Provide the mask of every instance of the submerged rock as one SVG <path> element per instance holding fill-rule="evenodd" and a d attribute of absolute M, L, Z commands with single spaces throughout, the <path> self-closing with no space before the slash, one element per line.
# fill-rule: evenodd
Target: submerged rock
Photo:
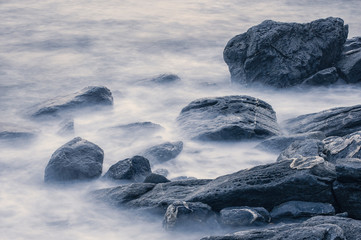
<path fill-rule="evenodd" d="M 38 130 L 34 130 L 34 128 L 21 126 L 16 124 L 0 122 L 0 142 L 7 142 L 12 143 L 19 140 L 23 142 L 24 141 L 28 141 L 36 137 L 38 133 Z"/>
<path fill-rule="evenodd" d="M 299 116 L 295 118 L 289 119 L 282 124 L 287 131 L 292 134 L 319 131 L 323 132 L 327 136 L 342 136 L 361 130 L 361 105 L 354 105 L 356 106 L 334 108 L 316 113 L 313 113 Z"/>
<path fill-rule="evenodd" d="M 333 206 L 331 204 L 327 203 L 314 202 L 294 201 L 289 201 L 275 207 L 272 209 L 271 214 L 272 219 L 288 218 L 292 218 L 311 217 L 319 215 L 335 215 L 335 210 Z"/>
<path fill-rule="evenodd" d="M 215 141 L 230 140 L 262 139 L 281 134 L 276 119 L 276 114 L 269 104 L 259 99 L 248 96 L 224 96 L 226 97 L 207 98 L 199 99 L 192 102 L 182 110 L 177 119 L 182 130 L 191 138 L 201 140 L 213 140 Z"/>
<path fill-rule="evenodd" d="M 175 74 L 162 74 L 161 75 L 154 77 L 149 81 L 157 84 L 170 84 L 178 82 L 182 79 L 181 78 Z"/>
<path fill-rule="evenodd" d="M 165 176 L 158 174 L 152 173 L 146 177 L 144 181 L 144 183 L 156 183 L 154 184 L 163 183 L 170 182 L 170 180 L 168 180 Z"/>
<path fill-rule="evenodd" d="M 115 164 L 111 166 L 104 176 L 106 178 L 116 180 L 129 180 L 133 181 L 142 182 L 147 176 L 151 174 L 151 169 L 149 161 L 145 158 L 141 156 L 134 156 L 134 157 L 119 161 Z"/>
<path fill-rule="evenodd" d="M 165 142 L 165 143 L 154 146 L 145 150 L 141 155 L 145 157 L 150 160 L 151 163 L 162 163 L 168 161 L 177 157 L 183 149 L 183 143 L 182 141 L 178 141 L 176 142 Z"/>
<path fill-rule="evenodd" d="M 354 38 L 347 40 L 340 60 L 337 64 L 337 68 L 338 68 L 340 72 L 342 77 L 349 83 L 356 83 L 361 81 L 361 37 L 356 37 L 358 38 Z"/>
<path fill-rule="evenodd" d="M 30 111 L 30 115 L 32 118 L 45 117 L 55 117 L 62 113 L 66 111 L 71 110 L 92 106 L 105 106 L 113 104 L 113 99 L 111 91 L 107 88 L 102 86 L 90 86 L 85 88 L 78 92 L 64 96 L 60 96 L 37 105 Z"/>
<path fill-rule="evenodd" d="M 59 182 L 77 180 L 81 180 L 92 179 L 96 178 L 100 176 L 102 172 L 102 166 L 103 162 L 104 154 L 103 150 L 98 146 L 90 142 L 79 137 L 77 137 L 62 146 L 53 153 L 49 162 L 45 170 L 45 174 L 44 178 L 45 182 Z"/>
<path fill-rule="evenodd" d="M 233 82 L 244 83 L 248 84 L 259 83 L 281 88 L 288 87 L 302 83 L 302 81 L 321 70 L 331 67 L 337 62 L 340 57 L 343 45 L 347 39 L 348 31 L 348 27 L 341 18 L 331 18 L 321 19 L 306 24 L 290 23 L 284 23 L 267 20 L 258 25 L 251 28 L 245 33 L 236 36 L 229 41 L 226 46 L 223 53 L 224 59 L 228 66 L 231 74 L 231 78 Z"/>
<path fill-rule="evenodd" d="M 231 207 L 229 208 L 225 208 L 220 211 L 220 220 L 223 225 L 235 227 L 244 226 L 254 225 L 258 225 L 268 223 L 272 220 L 268 211 L 262 207 L 252 207 L 254 208 L 246 207 Z"/>
<path fill-rule="evenodd" d="M 59 124 L 60 128 L 58 132 L 57 133 L 62 136 L 70 135 L 74 134 L 74 120 L 72 119 L 66 119 L 64 120 Z"/>
<path fill-rule="evenodd" d="M 302 82 L 303 85 L 318 86 L 325 86 L 330 85 L 338 81 L 339 77 L 337 70 L 335 67 L 331 67 L 320 71 L 308 78 Z"/>

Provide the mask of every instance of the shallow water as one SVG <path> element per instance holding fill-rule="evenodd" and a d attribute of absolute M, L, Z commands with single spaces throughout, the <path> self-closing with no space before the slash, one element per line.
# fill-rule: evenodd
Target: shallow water
<path fill-rule="evenodd" d="M 1 122 L 10 122 L 39 129 L 41 135 L 31 143 L 22 145 L 2 145 L 0 157 L 0 231 L 3 239 L 137 239 L 197 239 L 209 233 L 165 233 L 161 227 L 161 219 L 111 208 L 93 203 L 85 193 L 109 185 L 103 182 L 83 183 L 65 187 L 51 187 L 43 184 L 44 169 L 52 153 L 60 146 L 76 136 L 80 136 L 99 145 L 105 152 L 103 172 L 119 160 L 133 156 L 149 146 L 167 141 L 184 140 L 184 150 L 179 157 L 153 169 L 166 168 L 170 173 L 169 177 L 186 176 L 201 178 L 212 178 L 256 165 L 275 161 L 277 156 L 252 149 L 256 142 L 219 144 L 213 143 L 199 143 L 188 140 L 177 130 L 175 120 L 182 108 L 192 100 L 203 97 L 244 94 L 260 98 L 271 104 L 276 112 L 279 122 L 288 118 L 333 107 L 360 104 L 361 86 L 335 86 L 331 88 L 316 88 L 308 91 L 294 90 L 247 89 L 231 85 L 227 67 L 222 58 L 222 50 L 230 38 L 267 19 L 292 22 L 307 22 L 320 18 L 335 16 L 343 18 L 349 26 L 349 37 L 361 36 L 360 1 L 296 1 L 284 0 L 260 1 L 199 1 L 177 0 L 133 1 L 127 0 L 91 1 L 49 0 L 39 1 L 12 0 L 0 2 L 0 110 Z M 24 114 L 30 106 L 52 97 L 77 91 L 89 85 L 104 85 L 112 90 L 114 98 L 114 108 L 108 111 L 82 113 L 74 118 L 75 136 L 60 136 L 55 133 L 60 129 L 58 123 L 34 122 L 24 118 Z M 109 133 L 100 129 L 112 126 L 147 120 L 162 125 L 165 130 L 152 134 L 131 135 L 116 131 Z M 176 73 L 182 78 L 181 82 L 170 86 L 141 85 L 141 81 L 163 73 Z"/>

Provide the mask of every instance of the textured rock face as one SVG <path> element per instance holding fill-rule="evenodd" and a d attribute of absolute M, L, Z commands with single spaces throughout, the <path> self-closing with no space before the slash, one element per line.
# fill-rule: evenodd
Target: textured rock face
<path fill-rule="evenodd" d="M 30 112 L 30 116 L 34 118 L 41 117 L 51 117 L 57 116 L 62 113 L 68 110 L 72 110 L 86 107 L 90 106 L 109 105 L 113 105 L 113 98 L 111 92 L 108 88 L 104 87 L 94 86 L 90 86 L 85 88 L 78 92 L 72 94 L 51 99 L 34 107 Z"/>
<path fill-rule="evenodd" d="M 341 73 L 342 77 L 349 83 L 356 83 L 361 81 L 361 37 L 357 37 L 359 38 L 354 38 L 347 40 L 342 53 L 340 61 L 337 63 L 337 67 Z"/>
<path fill-rule="evenodd" d="M 183 143 L 182 141 L 178 141 L 176 142 L 168 142 L 158 145 L 152 147 L 145 150 L 141 155 L 142 155 L 148 159 L 152 163 L 160 163 L 168 161 L 177 157 L 183 149 Z"/>
<path fill-rule="evenodd" d="M 301 141 L 301 140 L 293 142 L 290 146 L 280 153 L 279 158 L 278 156 L 277 161 L 282 161 L 296 159 L 301 159 L 305 158 L 312 157 L 318 158 L 319 157 L 323 158 L 324 156 L 322 153 L 324 149 L 324 144 L 322 141 L 315 139 L 308 139 Z"/>
<path fill-rule="evenodd" d="M 315 86 L 325 86 L 330 85 L 336 82 L 339 78 L 339 76 L 335 67 L 331 67 L 320 71 L 303 81 L 302 84 L 306 85 Z"/>
<path fill-rule="evenodd" d="M 282 123 L 285 129 L 290 133 L 304 133 L 308 132 L 321 131 L 327 136 L 342 136 L 361 130 L 361 105 L 357 105 L 349 107 L 343 107 L 335 108 L 315 113 L 308 114 L 299 116 L 295 118 L 289 119 Z"/>
<path fill-rule="evenodd" d="M 335 214 L 335 210 L 333 206 L 332 205 L 328 203 L 310 202 L 294 201 L 290 201 L 277 206 L 271 211 L 271 215 L 272 219 L 289 218 L 311 217 L 319 215 L 333 215 Z"/>
<path fill-rule="evenodd" d="M 230 208 L 226 208 L 221 210 L 220 213 L 220 220 L 223 225 L 235 227 L 243 226 L 256 225 L 264 224 L 270 222 L 271 219 L 268 211 L 262 207 L 257 207 L 253 208 L 247 207 L 232 207 Z"/>
<path fill-rule="evenodd" d="M 49 162 L 45 170 L 45 176 L 44 178 L 45 182 L 56 182 L 76 180 L 92 179 L 100 176 L 102 172 L 102 166 L 103 162 L 104 154 L 103 150 L 98 146 L 94 144 L 79 137 L 72 140 L 59 148 L 53 153 Z"/>
<path fill-rule="evenodd" d="M 359 131 L 342 137 L 329 137 L 323 140 L 325 151 L 328 161 L 333 162 L 334 162 L 338 159 L 343 158 L 361 158 L 361 131 Z"/>
<path fill-rule="evenodd" d="M 246 84 L 259 83 L 281 88 L 291 86 L 302 83 L 302 81 L 319 71 L 331 67 L 339 59 L 343 45 L 347 39 L 348 31 L 348 25 L 345 26 L 343 20 L 338 18 L 328 18 L 326 19 L 320 19 L 307 24 L 289 23 L 282 23 L 269 20 L 265 21 L 258 25 L 251 28 L 245 33 L 236 36 L 229 41 L 224 50 L 224 59 L 228 66 L 231 74 L 232 81 Z"/>
<path fill-rule="evenodd" d="M 134 156 L 134 157 L 123 160 L 122 160 L 111 166 L 104 176 L 106 178 L 117 180 L 126 180 L 137 181 L 142 182 L 150 173 L 151 175 L 151 169 L 149 161 L 145 158 L 141 156 Z"/>
<path fill-rule="evenodd" d="M 144 183 L 156 183 L 154 184 L 163 183 L 170 182 L 170 180 L 168 180 L 165 176 L 158 174 L 152 173 L 146 177 L 144 181 Z"/>
<path fill-rule="evenodd" d="M 270 105 L 259 99 L 247 96 L 224 96 L 226 97 L 207 98 L 196 100 L 192 102 L 182 110 L 177 120 L 183 131 L 190 137 L 194 139 L 205 140 L 213 140 L 217 141 L 228 140 L 264 139 L 276 135 L 280 133 L 276 118 L 276 114 Z"/>
<path fill-rule="evenodd" d="M 335 203 L 332 193 L 332 183 L 335 179 L 335 172 L 328 168 L 324 161 L 317 161 L 312 164 L 300 162 L 296 161 L 286 161 L 265 165 L 255 167 L 251 169 L 240 171 L 229 175 L 221 176 L 188 196 L 187 201 L 194 201 L 206 203 L 211 206 L 213 210 L 220 210 L 226 207 L 237 206 L 261 206 L 269 210 L 282 203 L 289 201 L 327 202 L 333 204 Z"/>

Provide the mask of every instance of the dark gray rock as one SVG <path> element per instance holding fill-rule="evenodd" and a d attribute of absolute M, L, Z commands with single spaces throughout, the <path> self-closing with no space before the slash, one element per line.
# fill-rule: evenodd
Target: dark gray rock
<path fill-rule="evenodd" d="M 307 201 L 335 203 L 332 193 L 332 183 L 336 177 L 334 170 L 328 166 L 327 161 L 317 161 L 304 163 L 296 160 L 292 161 L 286 161 L 263 165 L 241 171 L 231 174 L 219 177 L 202 187 L 197 189 L 191 194 L 187 196 L 186 201 L 202 202 L 211 206 L 213 210 L 219 211 L 224 208 L 235 206 L 248 206 L 253 207 L 262 206 L 268 210 L 282 203 L 289 201 Z"/>
<path fill-rule="evenodd" d="M 268 211 L 262 207 L 253 207 L 255 208 L 247 207 L 231 207 L 229 208 L 225 208 L 220 211 L 220 220 L 223 225 L 235 227 L 244 226 L 255 225 L 259 225 L 263 224 L 268 223 L 272 220 Z"/>
<path fill-rule="evenodd" d="M 270 212 L 272 219 L 289 218 L 294 218 L 311 217 L 319 215 L 335 215 L 335 210 L 333 206 L 331 204 L 327 203 L 313 202 L 293 201 L 289 201 L 277 206 Z"/>
<path fill-rule="evenodd" d="M 165 176 L 153 173 L 152 173 L 146 177 L 144 181 L 144 183 L 156 183 L 154 184 L 163 183 L 170 182 L 170 180 L 168 180 Z"/>
<path fill-rule="evenodd" d="M 212 226 L 209 225 L 216 222 L 215 218 L 215 214 L 208 205 L 202 203 L 196 202 L 191 202 L 177 201 L 169 205 L 164 216 L 163 227 L 167 230 L 200 230 L 198 229 Z"/>
<path fill-rule="evenodd" d="M 144 181 L 144 180 L 147 176 L 151 174 L 151 169 L 149 161 L 145 158 L 141 156 L 134 156 L 134 157 L 119 161 L 115 164 L 111 166 L 104 176 L 106 178 L 116 180 L 128 180 L 140 182 Z"/>
<path fill-rule="evenodd" d="M 182 110 L 177 120 L 182 130 L 191 138 L 201 140 L 216 140 L 214 141 L 229 140 L 263 139 L 280 134 L 275 112 L 269 104 L 259 99 L 248 96 L 224 96 L 226 97 L 207 98 L 199 99 L 192 102 Z"/>
<path fill-rule="evenodd" d="M 299 116 L 295 118 L 289 119 L 282 124 L 287 131 L 292 134 L 298 133 L 302 133 L 318 131 L 322 131 L 327 136 L 342 136 L 361 130 L 361 105 L 356 105 L 349 107 L 343 107 L 335 108 L 315 113 L 308 114 Z"/>
<path fill-rule="evenodd" d="M 153 189 L 140 197 L 127 203 L 128 207 L 146 209 L 154 212 L 164 214 L 166 210 L 169 205 L 176 201 L 185 201 L 186 197 L 201 187 L 210 182 L 210 180 L 185 180 L 181 181 L 174 181 L 166 183 L 160 183 L 156 185 Z"/>
<path fill-rule="evenodd" d="M 339 77 L 337 70 L 335 67 L 331 67 L 320 71 L 310 77 L 306 79 L 302 82 L 303 85 L 318 86 L 327 86 L 332 84 L 338 81 Z"/>
<path fill-rule="evenodd" d="M 178 141 L 176 142 L 167 142 L 149 148 L 144 151 L 141 155 L 147 158 L 152 163 L 162 163 L 168 161 L 177 157 L 183 149 L 183 143 L 182 141 Z"/>
<path fill-rule="evenodd" d="M 102 166 L 103 162 L 104 154 L 103 150 L 98 146 L 90 142 L 79 137 L 77 137 L 62 146 L 53 153 L 49 162 L 45 170 L 45 174 L 44 178 L 45 182 L 59 182 L 77 180 L 93 179 L 99 177 L 102 172 Z"/>
<path fill-rule="evenodd" d="M 256 146 L 256 148 L 262 150 L 271 152 L 275 153 L 279 153 L 284 150 L 288 147 L 295 141 L 299 141 L 309 139 L 316 139 L 321 140 L 325 138 L 326 137 L 324 133 L 317 131 L 319 132 L 313 132 L 297 134 L 284 136 L 277 136 L 264 140 Z"/>
<path fill-rule="evenodd" d="M 32 118 L 45 117 L 57 117 L 58 115 L 67 111 L 91 106 L 108 106 L 113 104 L 113 99 L 111 91 L 107 88 L 102 86 L 90 86 L 85 88 L 78 92 L 64 96 L 60 96 L 37 105 L 33 107 L 29 114 Z"/>
<path fill-rule="evenodd" d="M 333 188 L 337 202 L 339 205 L 341 211 L 346 212 L 348 213 L 350 217 L 357 219 L 361 219 L 361 183 L 359 182 L 345 182 L 335 181 L 333 185 Z"/>
<path fill-rule="evenodd" d="M 231 74 L 232 81 L 247 84 L 260 83 L 280 88 L 292 86 L 300 83 L 306 78 L 311 76 L 319 71 L 333 66 L 339 58 L 348 34 L 348 25 L 345 26 L 343 20 L 339 18 L 329 18 L 325 19 L 320 19 L 307 24 L 289 23 L 282 23 L 269 20 L 265 21 L 258 25 L 251 28 L 245 33 L 236 36 L 229 41 L 224 50 L 224 59 L 228 66 Z"/>
<path fill-rule="evenodd" d="M 315 139 L 305 139 L 307 140 L 303 140 L 295 141 L 283 151 L 282 151 L 277 159 L 277 161 L 282 161 L 296 159 L 303 159 L 309 157 L 314 157 L 318 158 L 318 157 L 322 158 L 326 156 L 324 155 L 323 154 L 324 148 L 324 144 L 322 141 Z"/>
<path fill-rule="evenodd" d="M 336 65 L 341 74 L 342 77 L 349 83 L 356 83 L 361 81 L 361 37 L 356 37 L 358 38 L 354 38 L 347 40 L 344 46 L 343 52 L 342 52 L 340 61 Z"/>
<path fill-rule="evenodd" d="M 154 77 L 149 81 L 157 84 L 170 84 L 175 83 L 180 81 L 181 79 L 180 77 L 174 74 L 161 74 L 161 75 Z"/>
<path fill-rule="evenodd" d="M 104 201 L 109 204 L 115 206 L 122 207 L 126 203 L 139 197 L 154 188 L 155 184 L 149 183 L 132 183 L 134 184 L 121 185 L 117 187 L 96 190 L 90 193 L 91 197 L 95 198 L 93 199 Z"/>
<path fill-rule="evenodd" d="M 340 158 L 361 158 L 361 131 L 359 131 L 342 137 L 329 137 L 323 140 L 325 150 L 324 151 L 327 156 L 328 161 L 333 162 Z"/>
<path fill-rule="evenodd" d="M 337 180 L 346 183 L 350 182 L 350 183 L 354 182 L 358 182 L 361 183 L 361 159 L 357 158 L 350 158 L 342 159 L 342 158 L 336 160 L 336 168 Z"/>

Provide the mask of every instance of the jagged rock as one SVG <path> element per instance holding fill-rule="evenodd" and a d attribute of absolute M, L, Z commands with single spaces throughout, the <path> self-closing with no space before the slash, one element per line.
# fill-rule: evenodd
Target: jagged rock
<path fill-rule="evenodd" d="M 202 238 L 201 240 L 259 240 L 303 240 L 307 239 L 318 240 L 359 240 L 359 233 L 361 230 L 361 222 L 353 219 L 333 216 L 316 216 L 302 223 L 288 224 L 284 224 L 269 228 L 242 231 L 237 233 L 224 236 L 215 236 Z"/>
<path fill-rule="evenodd" d="M 307 139 L 305 140 L 295 141 L 283 151 L 282 151 L 277 159 L 277 161 L 283 161 L 287 160 L 296 159 L 294 158 L 302 159 L 306 157 L 320 157 L 322 158 L 326 156 L 322 154 L 324 149 L 324 144 L 322 141 L 315 139 Z"/>
<path fill-rule="evenodd" d="M 328 161 L 333 162 L 340 158 L 361 158 L 361 150 L 360 152 L 361 144 L 361 131 L 360 131 L 341 137 L 329 137 L 323 140 L 325 151 Z"/>
<path fill-rule="evenodd" d="M 102 166 L 103 162 L 104 154 L 103 150 L 98 146 L 90 142 L 79 137 L 77 137 L 62 146 L 53 153 L 49 162 L 45 170 L 45 174 L 44 178 L 45 182 L 57 182 L 77 180 L 93 179 L 99 177 L 102 172 Z"/>
<path fill-rule="evenodd" d="M 111 166 L 104 176 L 106 178 L 116 180 L 128 180 L 140 182 L 144 181 L 145 178 L 150 174 L 151 174 L 151 169 L 149 161 L 145 158 L 141 156 L 134 156 L 134 157 L 119 161 L 115 164 Z"/>
<path fill-rule="evenodd" d="M 333 66 L 339 58 L 348 34 L 348 27 L 341 18 L 331 18 L 321 19 L 306 24 L 290 23 L 284 23 L 267 20 L 258 25 L 251 28 L 245 33 L 236 36 L 229 41 L 225 47 L 223 56 L 225 61 L 228 65 L 232 81 L 247 84 L 260 83 L 280 88 L 292 86 L 301 83 L 304 79 L 309 77 L 319 71 Z"/>
<path fill-rule="evenodd" d="M 336 160 L 336 167 L 335 167 L 338 180 L 345 183 L 350 182 L 357 182 L 361 183 L 361 159 L 359 158 L 347 158 L 343 159 L 341 158 Z"/>
<path fill-rule="evenodd" d="M 102 105 L 105 106 L 113 104 L 113 99 L 111 91 L 107 88 L 102 86 L 90 86 L 85 88 L 78 92 L 64 96 L 60 96 L 37 105 L 33 107 L 29 114 L 32 118 L 45 117 L 55 117 L 62 113 L 66 111 L 71 110 L 92 106 L 98 106 Z"/>
<path fill-rule="evenodd" d="M 306 79 L 302 82 L 303 85 L 318 86 L 327 86 L 332 84 L 338 81 L 339 77 L 337 70 L 335 67 L 331 67 L 320 71 L 310 77 Z"/>
<path fill-rule="evenodd" d="M 164 214 L 166 210 L 169 205 L 176 201 L 185 201 L 186 197 L 190 194 L 206 184 L 210 182 L 210 180 L 184 180 L 182 181 L 174 181 L 166 183 L 159 183 L 150 191 L 136 199 L 129 202 L 127 204 L 128 207 L 137 208 L 141 208 L 145 209 L 159 213 Z"/>
<path fill-rule="evenodd" d="M 325 138 L 326 137 L 324 133 L 317 131 L 319 132 L 314 132 L 298 134 L 283 136 L 278 136 L 272 137 L 263 141 L 256 146 L 256 148 L 262 150 L 271 152 L 275 153 L 279 153 L 284 150 L 288 147 L 295 141 L 299 141 L 309 139 L 316 139 L 321 140 Z"/>
<path fill-rule="evenodd" d="M 359 182 L 345 182 L 335 181 L 333 185 L 333 189 L 335 194 L 336 199 L 340 207 L 341 211 L 346 212 L 348 213 L 350 217 L 357 219 L 361 219 L 361 183 Z"/>
<path fill-rule="evenodd" d="M 220 211 L 220 220 L 223 225 L 235 227 L 244 226 L 254 225 L 258 225 L 268 223 L 272 220 L 268 211 L 262 207 L 253 207 L 255 208 L 247 207 L 231 207 L 229 208 L 225 208 Z"/>
<path fill-rule="evenodd" d="M 182 141 L 178 141 L 176 142 L 167 142 L 149 148 L 144 151 L 141 155 L 147 158 L 152 163 L 162 163 L 168 161 L 177 157 L 183 149 L 183 143 Z"/>
<path fill-rule="evenodd" d="M 199 230 L 199 228 L 212 227 L 209 225 L 215 223 L 215 214 L 208 205 L 202 203 L 196 202 L 191 202 L 177 201 L 169 205 L 164 216 L 163 227 L 167 230 L 178 230 L 185 229 L 188 231 L 191 229 L 195 230 Z"/>
<path fill-rule="evenodd" d="M 182 110 L 177 119 L 182 130 L 191 138 L 201 140 L 216 140 L 214 141 L 229 140 L 263 139 L 280 134 L 275 112 L 269 104 L 259 99 L 248 96 L 224 96 L 226 97 L 207 98 L 199 99 L 192 102 Z"/>
<path fill-rule="evenodd" d="M 268 210 L 282 203 L 289 201 L 307 201 L 335 203 L 332 193 L 332 183 L 336 177 L 334 169 L 330 168 L 326 161 L 317 161 L 304 163 L 296 160 L 292 161 L 285 161 L 259 166 L 223 176 L 217 178 L 206 185 L 196 190 L 191 194 L 187 196 L 186 201 L 202 202 L 211 206 L 213 210 L 218 211 L 226 207 L 239 206 L 248 206 L 253 207 L 262 206 Z"/>
<path fill-rule="evenodd" d="M 361 105 L 356 105 L 349 107 L 343 107 L 335 108 L 315 113 L 308 114 L 299 116 L 295 118 L 289 119 L 282 124 L 287 131 L 292 134 L 318 131 L 322 131 L 326 136 L 342 136 L 361 130 Z"/>
<path fill-rule="evenodd" d="M 149 183 L 132 183 L 134 184 L 121 185 L 117 187 L 102 189 L 91 192 L 91 196 L 98 200 L 104 201 L 111 205 L 118 206 L 124 206 L 124 204 L 139 197 L 154 188 L 155 184 Z"/>
<path fill-rule="evenodd" d="M 156 183 L 154 184 L 163 183 L 170 182 L 170 180 L 168 180 L 165 176 L 158 174 L 152 173 L 146 177 L 144 181 L 144 183 Z"/>
<path fill-rule="evenodd" d="M 340 61 L 337 64 L 337 68 L 338 68 L 340 72 L 342 77 L 349 83 L 356 83 L 361 81 L 361 37 L 356 37 L 358 38 L 353 38 L 346 41 L 343 52 L 342 52 Z"/>
<path fill-rule="evenodd" d="M 313 202 L 293 201 L 289 201 L 275 207 L 273 209 L 270 214 L 271 214 L 272 219 L 288 218 L 292 218 L 311 217 L 319 215 L 335 215 L 335 210 L 333 206 L 331 204 L 327 203 Z"/>

